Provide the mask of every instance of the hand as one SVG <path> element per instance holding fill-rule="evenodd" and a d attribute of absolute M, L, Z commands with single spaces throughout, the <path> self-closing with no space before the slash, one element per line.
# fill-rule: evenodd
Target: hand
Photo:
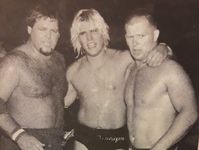
<path fill-rule="evenodd" d="M 131 145 L 133 145 L 135 141 L 135 137 L 131 135 L 130 134 L 129 138 Z"/>
<path fill-rule="evenodd" d="M 72 131 L 66 131 L 64 135 L 64 138 L 65 140 L 70 138 L 74 136 L 74 129 L 70 130 Z"/>
<path fill-rule="evenodd" d="M 70 130 L 72 131 L 66 131 L 63 138 L 64 138 L 64 140 L 61 145 L 64 146 L 65 146 L 65 145 L 70 138 L 74 137 L 74 129 Z"/>
<path fill-rule="evenodd" d="M 42 143 L 34 137 L 33 136 L 26 134 L 28 133 L 23 133 L 19 139 L 18 138 L 17 143 L 21 150 L 44 150 L 45 144 Z"/>
<path fill-rule="evenodd" d="M 167 44 L 161 44 L 157 45 L 154 49 L 154 50 L 151 51 L 148 56 L 146 62 L 149 66 L 153 67 L 158 66 L 167 58 L 168 54 L 171 50 L 165 45 Z"/>

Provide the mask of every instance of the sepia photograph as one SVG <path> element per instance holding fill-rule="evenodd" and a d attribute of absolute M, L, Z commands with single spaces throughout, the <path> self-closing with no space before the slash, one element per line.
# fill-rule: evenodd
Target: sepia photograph
<path fill-rule="evenodd" d="M 199 76 L 199 0 L 82 0 L 0 0 L 0 150 L 199 150 L 199 124 L 198 120 Z"/>

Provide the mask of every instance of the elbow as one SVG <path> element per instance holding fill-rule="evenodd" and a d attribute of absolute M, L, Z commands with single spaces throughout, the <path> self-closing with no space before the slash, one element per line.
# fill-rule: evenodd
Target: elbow
<path fill-rule="evenodd" d="M 197 121 L 198 117 L 198 111 L 195 111 L 193 114 L 193 123 L 195 123 Z"/>
<path fill-rule="evenodd" d="M 64 99 L 64 108 L 68 108 L 69 106 L 66 96 Z"/>
<path fill-rule="evenodd" d="M 75 98 L 71 98 L 66 96 L 64 99 L 64 108 L 69 108 L 71 105 L 75 100 Z"/>
<path fill-rule="evenodd" d="M 198 117 L 198 112 L 196 111 L 192 111 L 187 118 L 188 118 L 190 125 L 192 125 L 197 121 Z"/>
<path fill-rule="evenodd" d="M 193 123 L 195 123 L 197 121 L 198 117 L 198 110 L 196 106 L 195 110 L 194 108 L 191 116 L 192 116 Z"/>
<path fill-rule="evenodd" d="M 64 102 L 64 108 L 67 108 L 65 109 L 69 108 L 70 105 Z"/>

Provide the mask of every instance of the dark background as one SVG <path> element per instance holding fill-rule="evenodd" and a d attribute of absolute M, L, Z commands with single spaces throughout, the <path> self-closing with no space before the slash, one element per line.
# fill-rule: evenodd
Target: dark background
<path fill-rule="evenodd" d="M 73 17 L 78 10 L 84 8 L 94 8 L 98 10 L 110 27 L 110 36 L 111 38 L 110 47 L 122 50 L 127 48 L 124 38 L 124 22 L 127 15 L 130 11 L 136 8 L 143 7 L 154 10 L 159 25 L 160 33 L 160 42 L 165 42 L 170 46 L 175 54 L 177 61 L 180 62 L 189 75 L 192 81 L 196 93 L 197 99 L 199 96 L 199 56 L 199 0 L 45 0 L 51 5 L 58 5 L 62 20 L 60 27 L 61 37 L 57 46 L 57 50 L 64 54 L 67 66 L 75 60 L 74 57 L 73 49 L 70 42 L 70 28 Z M 8 51 L 20 44 L 26 41 L 27 34 L 24 19 L 25 14 L 30 7 L 39 0 L 0 0 L 0 41 L 3 42 L 3 47 Z M 199 128 L 197 124 L 192 131 L 190 136 L 186 141 L 193 144 L 193 139 L 197 139 Z M 76 103 L 72 108 L 71 112 L 73 113 L 77 108 Z M 70 122 L 69 118 L 66 122 Z"/>

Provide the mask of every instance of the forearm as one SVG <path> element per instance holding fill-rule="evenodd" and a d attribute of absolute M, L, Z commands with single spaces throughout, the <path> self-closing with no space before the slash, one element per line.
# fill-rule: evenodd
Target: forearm
<path fill-rule="evenodd" d="M 131 138 L 134 138 L 133 127 L 133 106 L 128 106 L 127 111 L 127 124 L 129 135 L 129 139 L 130 137 L 131 144 L 134 144 L 132 142 L 134 141 L 131 141 Z"/>
<path fill-rule="evenodd" d="M 197 119 L 197 112 L 191 112 L 181 111 L 176 117 L 176 118 L 173 123 L 169 129 L 166 133 L 167 134 L 163 135 L 161 139 L 155 144 L 151 150 L 166 150 L 171 147 L 171 146 L 175 144 L 186 134 L 188 130 L 194 123 Z"/>
<path fill-rule="evenodd" d="M 159 46 L 165 47 L 165 48 L 167 51 L 167 57 L 172 58 L 174 58 L 174 54 L 172 49 L 165 43 L 159 43 Z"/>
<path fill-rule="evenodd" d="M 64 104 L 64 108 L 67 109 L 74 103 L 77 98 L 74 96 L 72 99 L 71 97 L 69 98 L 65 97 Z"/>
<path fill-rule="evenodd" d="M 68 84 L 68 90 L 66 96 L 64 98 L 64 108 L 67 108 L 72 105 L 73 102 L 78 98 L 77 93 L 73 86 L 71 85 L 73 84 Z"/>
<path fill-rule="evenodd" d="M 7 113 L 4 113 L 0 114 L 0 128 L 4 130 L 7 135 L 11 138 L 12 138 L 13 133 L 17 130 L 21 128 L 19 124 Z"/>

